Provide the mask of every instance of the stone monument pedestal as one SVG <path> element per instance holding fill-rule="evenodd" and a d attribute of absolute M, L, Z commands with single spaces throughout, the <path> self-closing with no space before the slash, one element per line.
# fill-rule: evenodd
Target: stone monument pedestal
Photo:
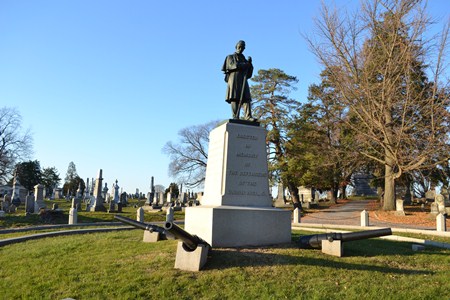
<path fill-rule="evenodd" d="M 234 247 L 270 245 L 291 242 L 291 211 L 279 209 L 272 207 L 272 198 L 269 192 L 266 142 L 266 130 L 257 123 L 238 120 L 230 120 L 211 131 L 205 183 L 205 192 L 202 198 L 202 205 L 197 207 L 187 207 L 185 215 L 185 230 L 196 235 L 214 247 Z"/>

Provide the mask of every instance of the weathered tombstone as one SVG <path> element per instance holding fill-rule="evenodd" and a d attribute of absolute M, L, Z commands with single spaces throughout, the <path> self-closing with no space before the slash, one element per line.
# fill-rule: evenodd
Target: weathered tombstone
<path fill-rule="evenodd" d="M 55 188 L 54 191 L 54 198 L 57 199 L 63 199 L 63 189 L 61 188 Z"/>
<path fill-rule="evenodd" d="M 317 190 L 316 189 L 314 196 L 314 202 L 318 203 L 320 199 L 320 192 Z"/>
<path fill-rule="evenodd" d="M 164 204 L 164 192 L 160 192 L 159 195 L 159 204 L 162 205 Z"/>
<path fill-rule="evenodd" d="M 127 207 L 128 203 L 128 196 L 126 192 L 122 192 L 120 195 L 120 202 L 122 205 L 122 207 Z"/>
<path fill-rule="evenodd" d="M 6 203 L 8 203 L 8 205 L 11 201 L 12 197 L 8 192 L 8 194 L 4 196 L 3 202 Z"/>
<path fill-rule="evenodd" d="M 35 207 L 34 209 L 35 202 L 34 195 L 31 194 L 27 196 L 26 199 L 25 205 L 26 209 L 25 208 L 26 213 L 34 213 L 35 211 Z"/>
<path fill-rule="evenodd" d="M 331 191 L 327 191 L 326 196 L 327 201 L 331 201 L 333 197 L 333 193 Z"/>
<path fill-rule="evenodd" d="M 39 213 L 41 208 L 46 208 L 45 201 L 44 203 L 43 191 L 45 187 L 45 186 L 41 184 L 38 184 L 34 186 L 35 189 L 34 194 L 35 196 L 34 213 Z"/>
<path fill-rule="evenodd" d="M 114 193 L 113 202 L 115 202 L 117 205 L 120 201 L 119 190 L 120 187 L 118 185 L 118 181 L 116 178 L 115 184 L 113 184 Z"/>
<path fill-rule="evenodd" d="M 9 208 L 11 204 L 11 202 L 9 201 L 4 201 L 0 204 L 2 204 L 1 210 L 7 212 L 9 212 Z"/>
<path fill-rule="evenodd" d="M 436 225 L 437 229 L 436 230 L 440 232 L 445 232 L 446 230 L 446 218 L 444 214 L 439 213 L 436 218 Z"/>
<path fill-rule="evenodd" d="M 369 225 L 369 213 L 365 210 L 364 209 L 361 213 L 361 227 L 368 227 Z"/>
<path fill-rule="evenodd" d="M 102 179 L 103 181 L 102 174 L 102 169 L 99 169 L 98 177 L 95 182 L 95 187 L 93 195 L 94 195 L 95 201 L 95 202 L 90 208 L 91 211 L 106 211 L 106 209 L 104 205 L 103 206 L 102 187 Z"/>
<path fill-rule="evenodd" d="M 13 203 L 12 202 L 9 206 L 8 210 L 7 211 L 11 213 L 12 213 L 16 212 L 17 208 L 17 206 Z"/>
<path fill-rule="evenodd" d="M 280 181 L 278 184 L 278 190 L 277 197 L 274 202 L 274 207 L 285 207 L 286 201 L 285 190 L 283 185 Z"/>
<path fill-rule="evenodd" d="M 151 179 L 150 192 L 148 193 L 147 202 L 146 200 L 145 205 L 151 205 L 153 203 L 155 194 L 154 178 L 152 175 Z"/>
<path fill-rule="evenodd" d="M 304 203 L 311 202 L 313 197 L 313 191 L 311 188 L 307 188 L 303 186 L 300 186 L 298 189 L 299 196 L 300 200 Z"/>
<path fill-rule="evenodd" d="M 109 202 L 109 205 L 108 212 L 111 213 L 115 212 L 115 208 L 116 202 L 113 200 Z"/>
<path fill-rule="evenodd" d="M 77 209 L 72 207 L 71 209 L 70 207 L 69 213 L 69 217 L 68 224 L 77 224 Z"/>
<path fill-rule="evenodd" d="M 437 204 L 438 212 L 443 214 L 447 213 L 445 211 L 445 199 L 443 195 L 439 194 L 438 193 L 435 197 L 435 203 Z"/>
<path fill-rule="evenodd" d="M 86 185 L 84 195 L 83 197 L 85 200 L 90 198 L 90 191 L 89 178 L 87 178 L 86 183 Z"/>
<path fill-rule="evenodd" d="M 395 215 L 400 216 L 405 216 L 404 208 L 403 204 L 404 200 L 400 199 L 396 199 L 396 210 Z"/>
<path fill-rule="evenodd" d="M 185 205 L 186 204 L 188 200 L 188 196 L 186 192 L 182 192 L 184 193 L 181 193 L 180 198 L 180 203 L 181 205 Z"/>
<path fill-rule="evenodd" d="M 103 200 L 103 202 L 107 202 L 108 200 L 108 193 L 109 187 L 108 189 L 107 184 L 106 181 L 103 190 L 102 188 L 102 193 L 101 193 Z"/>
<path fill-rule="evenodd" d="M 171 192 L 168 192 L 167 195 L 167 203 L 170 203 L 168 204 L 172 203 L 172 196 Z"/>
<path fill-rule="evenodd" d="M 20 205 L 21 202 L 20 197 L 20 185 L 19 181 L 17 177 L 17 169 L 14 174 L 13 186 L 12 191 L 11 203 L 12 203 L 17 206 Z"/>
<path fill-rule="evenodd" d="M 136 220 L 139 222 L 144 222 L 144 216 L 145 218 L 144 209 L 141 207 L 140 206 L 137 210 Z"/>
<path fill-rule="evenodd" d="M 434 202 L 430 204 L 430 209 L 431 207 L 430 214 L 433 215 L 437 216 L 439 213 L 439 211 L 437 203 Z"/>
<path fill-rule="evenodd" d="M 79 185 L 77 189 L 75 198 L 78 199 L 80 199 L 81 200 L 83 196 L 82 197 L 81 183 L 79 183 Z"/>
<path fill-rule="evenodd" d="M 293 214 L 293 222 L 294 224 L 298 224 L 301 223 L 301 212 L 299 208 L 298 207 L 294 209 Z"/>
<path fill-rule="evenodd" d="M 434 201 L 436 194 L 434 189 L 430 190 L 425 193 L 425 197 L 427 201 Z"/>

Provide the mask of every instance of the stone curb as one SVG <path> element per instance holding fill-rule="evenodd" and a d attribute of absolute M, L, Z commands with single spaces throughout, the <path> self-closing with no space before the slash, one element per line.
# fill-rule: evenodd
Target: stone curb
<path fill-rule="evenodd" d="M 57 231 L 42 233 L 10 238 L 0 240 L 0 247 L 11 244 L 18 243 L 30 240 L 42 238 L 60 236 L 78 234 L 82 234 L 100 232 L 118 231 L 125 230 L 130 230 L 139 229 L 132 226 L 126 225 L 120 222 L 100 222 L 98 223 L 70 224 L 72 225 L 64 224 L 56 225 L 40 226 L 23 228 L 3 230 L 0 233 L 10 233 L 27 231 L 36 230 L 40 230 L 62 228 L 80 227 L 87 226 L 110 226 L 119 225 L 119 227 L 102 228 L 82 229 L 67 230 L 61 231 Z M 156 225 L 165 223 L 161 221 L 162 222 L 154 222 L 150 223 Z M 184 224 L 184 221 L 175 221 L 176 224 Z"/>
<path fill-rule="evenodd" d="M 381 226 L 373 226 L 365 227 L 350 225 L 341 225 L 329 224 L 307 223 L 296 223 L 292 224 L 294 230 L 296 227 L 301 228 L 305 227 L 322 228 L 331 228 L 360 230 L 363 229 L 367 230 L 370 229 L 377 229 L 386 228 L 390 226 L 379 227 Z M 450 237 L 450 231 L 441 232 L 434 230 L 419 229 L 401 228 L 391 228 L 393 233 L 394 232 L 411 233 L 431 235 L 435 236 L 444 237 Z"/>
<path fill-rule="evenodd" d="M 43 238 L 50 237 L 70 235 L 91 233 L 102 232 L 118 231 L 125 230 L 133 230 L 138 228 L 130 226 L 122 226 L 124 227 L 103 228 L 81 229 L 71 230 L 59 231 L 49 232 L 43 233 L 11 238 L 0 240 L 0 247 L 11 244 L 23 242 L 30 240 Z"/>
<path fill-rule="evenodd" d="M 299 226 L 301 224 L 293 224 L 292 229 L 299 229 L 307 231 L 316 231 L 329 233 L 330 232 L 337 232 L 346 233 L 350 231 L 342 230 L 329 229 L 332 228 L 336 228 L 357 229 L 369 229 L 367 228 L 376 229 L 386 228 L 384 227 L 364 227 L 341 225 L 329 225 L 327 229 L 324 224 L 306 224 Z M 403 242 L 410 242 L 424 245 L 428 246 L 432 246 L 446 249 L 450 249 L 450 244 L 446 243 L 414 238 L 393 235 L 389 236 L 378 237 L 381 239 Z M 411 231 L 402 231 L 407 229 L 398 228 L 396 229 L 392 228 L 392 231 L 397 230 L 397 232 L 413 232 Z M 426 230 L 423 234 L 430 234 Z M 308 225 L 316 225 L 314 226 L 306 226 Z M 444 233 L 450 233 L 449 231 Z M 418 233 L 417 231 L 413 233 Z"/>
<path fill-rule="evenodd" d="M 65 228 L 80 227 L 99 226 L 97 227 L 104 226 L 125 226 L 123 223 L 119 222 L 99 222 L 95 223 L 87 223 L 67 224 L 45 225 L 38 226 L 22 227 L 16 228 L 2 229 L 0 230 L 0 234 L 14 233 L 19 232 L 23 232 L 37 230 L 43 230 L 52 229 Z"/>

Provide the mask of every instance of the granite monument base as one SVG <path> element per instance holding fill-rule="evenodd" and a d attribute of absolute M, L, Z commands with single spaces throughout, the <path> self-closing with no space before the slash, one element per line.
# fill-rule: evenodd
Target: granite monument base
<path fill-rule="evenodd" d="M 213 247 L 231 247 L 260 246 L 287 243 L 291 242 L 291 212 L 287 210 L 282 210 L 274 208 L 260 207 L 220 206 L 201 206 L 197 207 L 187 207 L 185 218 L 185 230 L 200 237 Z"/>

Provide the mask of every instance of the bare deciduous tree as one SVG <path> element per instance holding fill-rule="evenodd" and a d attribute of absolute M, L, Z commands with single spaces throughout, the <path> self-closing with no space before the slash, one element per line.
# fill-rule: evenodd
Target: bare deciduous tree
<path fill-rule="evenodd" d="M 32 151 L 32 138 L 29 130 L 22 132 L 22 119 L 20 113 L 14 108 L 4 107 L 0 109 L 0 181 L 5 182 L 12 174 L 16 163 L 29 157 Z"/>
<path fill-rule="evenodd" d="M 169 175 L 177 179 L 179 183 L 183 183 L 190 187 L 196 187 L 202 185 L 205 179 L 206 168 L 208 155 L 209 132 L 218 125 L 219 121 L 212 121 L 205 124 L 188 127 L 180 130 L 178 134 L 179 138 L 179 143 L 174 143 L 171 141 L 167 142 L 162 151 L 170 156 Z"/>
<path fill-rule="evenodd" d="M 340 95 L 339 99 L 347 107 L 351 118 L 343 119 L 355 132 L 361 153 L 384 167 L 384 210 L 395 210 L 395 180 L 405 173 L 434 166 L 448 158 L 449 148 L 448 134 L 449 108 L 448 80 L 443 81 L 444 69 L 444 57 L 450 26 L 445 26 L 439 36 L 440 40 L 427 39 L 427 30 L 431 20 L 426 16 L 423 3 L 419 0 L 368 0 L 363 2 L 360 10 L 354 16 L 342 15 L 323 6 L 321 18 L 317 22 L 317 28 L 320 36 L 319 40 L 307 37 L 310 47 L 325 68 L 332 71 L 329 78 Z"/>

